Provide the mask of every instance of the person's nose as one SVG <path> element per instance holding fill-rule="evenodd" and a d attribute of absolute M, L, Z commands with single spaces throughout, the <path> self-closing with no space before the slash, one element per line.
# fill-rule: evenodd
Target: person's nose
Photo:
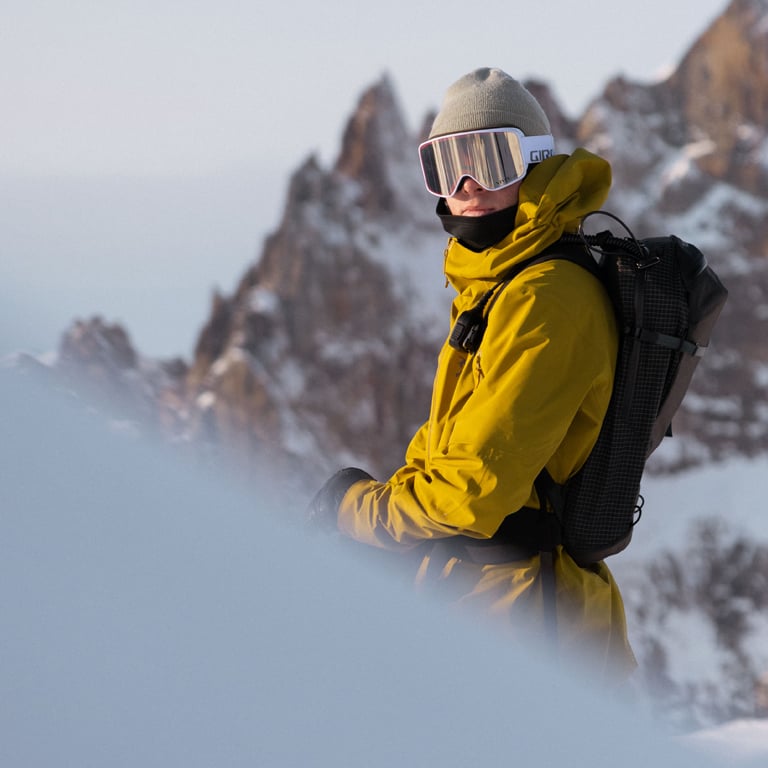
<path fill-rule="evenodd" d="M 474 194 L 479 191 L 484 189 L 480 184 L 470 177 L 466 176 L 462 181 L 459 187 L 458 191 L 463 192 L 467 194 Z"/>

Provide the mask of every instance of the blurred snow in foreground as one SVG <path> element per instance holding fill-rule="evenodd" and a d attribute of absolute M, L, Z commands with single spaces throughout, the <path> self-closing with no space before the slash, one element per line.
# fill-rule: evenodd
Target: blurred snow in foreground
<path fill-rule="evenodd" d="M 499 638 L 415 594 L 332 539 L 312 537 L 288 522 L 280 495 L 281 478 L 265 478 L 258 498 L 211 471 L 188 465 L 171 449 L 107 430 L 98 417 L 14 374 L 0 374 L 2 424 L 0 505 L 0 764 L 6 766 L 297 766 L 452 766 L 522 764 L 582 766 L 703 766 L 724 742 L 743 745 L 725 750 L 727 763 L 752 757 L 753 730 L 740 725 L 682 740 L 653 728 L 640 714 L 559 670 L 528 648 L 512 649 Z"/>

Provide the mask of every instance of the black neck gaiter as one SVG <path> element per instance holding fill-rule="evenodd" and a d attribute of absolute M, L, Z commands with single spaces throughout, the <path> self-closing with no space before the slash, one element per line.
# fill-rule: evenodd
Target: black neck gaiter
<path fill-rule="evenodd" d="M 504 239 L 514 228 L 517 209 L 517 205 L 483 216 L 467 216 L 451 215 L 444 198 L 440 198 L 436 210 L 444 229 L 447 233 L 457 238 L 462 245 L 476 252 L 482 251 L 494 245 Z"/>

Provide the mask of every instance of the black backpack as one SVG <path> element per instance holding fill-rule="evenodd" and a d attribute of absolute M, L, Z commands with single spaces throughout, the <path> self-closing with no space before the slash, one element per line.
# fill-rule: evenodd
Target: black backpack
<path fill-rule="evenodd" d="M 596 211 L 619 222 L 629 234 L 619 238 L 608 230 L 592 236 L 583 232 L 583 223 L 578 233 L 567 234 L 540 255 L 518 265 L 482 297 L 479 304 L 458 318 L 449 342 L 455 347 L 472 353 L 478 349 L 493 302 L 508 283 L 525 268 L 539 262 L 557 258 L 575 262 L 602 279 L 616 310 L 620 333 L 619 351 L 612 397 L 596 444 L 582 469 L 563 486 L 554 483 L 545 468 L 535 483 L 539 498 L 548 500 L 558 526 L 544 525 L 538 510 L 535 517 L 518 513 L 509 516 L 494 539 L 498 541 L 520 539 L 521 524 L 529 528 L 523 539 L 537 538 L 537 549 L 549 551 L 560 542 L 579 565 L 589 565 L 621 551 L 628 545 L 643 504 L 639 489 L 646 461 L 665 436 L 671 434 L 671 422 L 684 397 L 698 362 L 707 348 L 714 325 L 727 298 L 727 291 L 697 248 L 673 235 L 637 240 L 627 227 L 612 214 Z M 536 520 L 533 533 L 529 521 Z"/>

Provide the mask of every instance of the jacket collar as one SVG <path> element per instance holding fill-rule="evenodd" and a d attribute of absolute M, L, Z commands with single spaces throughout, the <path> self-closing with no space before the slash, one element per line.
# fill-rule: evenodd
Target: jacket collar
<path fill-rule="evenodd" d="M 599 208 L 607 197 L 611 183 L 611 171 L 608 162 L 580 147 L 570 155 L 558 155 L 541 162 L 530 172 L 521 185 L 518 207 L 513 230 L 497 244 L 482 251 L 476 252 L 464 246 L 455 238 L 451 238 L 446 251 L 445 274 L 450 283 L 461 293 L 473 281 L 496 281 L 513 265 L 540 252 L 559 239 L 564 232 L 576 230 L 581 219 L 588 213 Z"/>

